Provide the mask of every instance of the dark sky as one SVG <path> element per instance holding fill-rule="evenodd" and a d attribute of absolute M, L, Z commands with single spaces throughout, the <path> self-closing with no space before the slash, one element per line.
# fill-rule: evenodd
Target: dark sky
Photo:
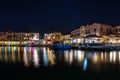
<path fill-rule="evenodd" d="M 77 28 L 82 25 L 91 24 L 95 22 L 101 23 L 108 24 L 115 26 L 120 24 L 120 2 L 118 2 L 114 0 L 113 1 L 109 0 L 110 1 L 104 0 L 105 1 L 99 0 L 59 0 L 39 0 L 39 2 L 34 0 L 33 1 L 29 0 L 4 0 L 0 2 L 0 31 L 6 30 L 21 31 L 34 32 L 38 32 L 41 34 L 45 32 L 62 31 L 60 32 L 66 33 L 66 34 L 71 32 L 72 30 Z"/>

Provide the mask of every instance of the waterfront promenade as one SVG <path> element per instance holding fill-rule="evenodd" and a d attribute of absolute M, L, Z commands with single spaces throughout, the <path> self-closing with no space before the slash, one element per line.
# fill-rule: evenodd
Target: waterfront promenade
<path fill-rule="evenodd" d="M 104 45 L 100 44 L 102 45 L 98 45 L 92 44 L 94 45 L 83 44 L 85 45 L 72 45 L 73 50 L 74 49 L 87 50 L 98 50 L 96 51 L 100 50 L 103 51 L 107 51 L 120 50 L 120 46 L 118 45 Z"/>

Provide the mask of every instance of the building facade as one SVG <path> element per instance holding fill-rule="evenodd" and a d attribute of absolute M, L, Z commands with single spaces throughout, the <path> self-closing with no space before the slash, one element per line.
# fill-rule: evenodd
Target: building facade
<path fill-rule="evenodd" d="M 22 45 L 26 44 L 31 43 L 29 44 L 36 42 L 34 41 L 39 41 L 39 33 L 32 33 L 18 32 L 13 32 L 10 31 L 6 32 L 0 32 L 0 45 L 15 45 L 24 44 Z"/>
<path fill-rule="evenodd" d="M 66 35 L 62 35 L 64 36 L 64 39 L 63 40 L 64 44 L 71 44 L 72 43 L 70 34 Z"/>
<path fill-rule="evenodd" d="M 94 23 L 90 25 L 86 25 L 85 29 L 86 31 L 85 30 L 86 34 L 86 35 L 90 35 L 93 34 L 99 36 L 107 35 L 111 33 L 112 31 L 112 26 L 104 24 Z"/>
<path fill-rule="evenodd" d="M 39 40 L 39 33 L 32 33 L 18 32 L 19 33 L 11 32 L 0 32 L 0 41 L 9 41 L 7 40 L 12 41 L 19 41 L 32 40 Z"/>
<path fill-rule="evenodd" d="M 112 26 L 104 24 L 96 23 L 92 23 L 94 24 L 83 26 L 81 26 L 81 27 L 77 29 L 72 31 L 71 34 L 72 40 L 73 38 L 73 43 L 81 43 L 88 42 L 86 43 L 90 42 L 88 43 L 97 42 L 101 42 L 97 40 L 101 40 L 102 35 L 103 36 L 106 36 L 112 33 L 113 31 L 113 30 Z M 89 36 L 88 38 L 87 40 L 87 35 L 88 37 L 90 34 L 90 38 Z M 86 38 L 87 41 L 83 41 L 86 40 L 83 38 Z M 96 39 L 94 42 L 93 39 Z"/>
<path fill-rule="evenodd" d="M 44 39 L 46 44 L 53 44 L 53 42 L 58 41 L 63 41 L 64 37 L 61 32 L 55 32 L 53 33 L 45 33 L 44 35 Z"/>

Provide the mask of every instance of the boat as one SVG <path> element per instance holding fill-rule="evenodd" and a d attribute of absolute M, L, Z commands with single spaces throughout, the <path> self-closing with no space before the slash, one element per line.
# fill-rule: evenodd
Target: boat
<path fill-rule="evenodd" d="M 62 42 L 58 41 L 56 43 L 55 41 L 51 47 L 52 49 L 57 50 L 68 50 L 72 48 L 70 44 L 63 44 Z"/>

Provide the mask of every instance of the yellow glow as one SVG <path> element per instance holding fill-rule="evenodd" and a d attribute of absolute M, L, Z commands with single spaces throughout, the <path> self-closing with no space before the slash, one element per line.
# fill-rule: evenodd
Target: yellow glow
<path fill-rule="evenodd" d="M 14 51 L 14 47 L 12 47 L 12 62 L 15 62 L 15 56 Z"/>
<path fill-rule="evenodd" d="M 34 48 L 34 58 L 33 59 L 34 65 L 37 69 L 38 68 L 40 64 L 39 63 L 39 58 L 38 53 L 36 48 Z"/>
<path fill-rule="evenodd" d="M 98 54 L 95 55 L 97 56 L 93 56 L 93 62 L 96 63 L 97 63 L 98 59 Z"/>
<path fill-rule="evenodd" d="M 84 53 L 81 53 L 83 52 L 79 50 L 78 53 L 78 61 L 80 62 L 84 60 Z"/>
<path fill-rule="evenodd" d="M 55 63 L 54 58 L 55 60 L 55 54 L 53 54 L 51 50 L 50 51 L 48 47 L 47 49 L 48 57 L 48 62 L 50 62 L 50 65 L 54 65 Z"/>
<path fill-rule="evenodd" d="M 103 62 L 103 51 L 101 54 L 101 59 Z"/>
<path fill-rule="evenodd" d="M 7 62 L 8 61 L 7 54 L 7 47 L 5 47 L 5 55 L 4 53 L 5 57 L 5 61 Z"/>
<path fill-rule="evenodd" d="M 109 55 L 110 57 L 109 58 L 110 60 L 108 61 L 112 62 L 112 53 L 111 51 Z"/>
<path fill-rule="evenodd" d="M 18 48 L 18 61 L 21 61 L 20 54 L 20 47 L 16 47 Z"/>
<path fill-rule="evenodd" d="M 38 36 L 36 34 L 33 38 L 33 40 L 40 40 L 36 37 Z"/>
<path fill-rule="evenodd" d="M 71 64 L 73 60 L 73 54 L 72 50 L 69 54 L 69 64 Z"/>
<path fill-rule="evenodd" d="M 113 55 L 113 62 L 116 62 L 116 52 L 114 50 Z"/>
<path fill-rule="evenodd" d="M 119 63 L 120 61 L 120 50 L 119 52 Z"/>
<path fill-rule="evenodd" d="M 69 59 L 68 54 L 69 54 L 67 50 L 66 52 L 65 50 L 64 57 L 65 62 L 68 62 L 68 57 Z"/>
<path fill-rule="evenodd" d="M 28 61 L 26 48 L 24 46 L 24 53 L 23 57 L 24 65 L 28 67 L 29 65 Z"/>
<path fill-rule="evenodd" d="M 28 51 L 29 59 L 30 64 L 32 60 L 31 51 L 31 47 L 29 47 Z"/>
<path fill-rule="evenodd" d="M 0 61 L 2 61 L 2 55 L 1 48 L 3 47 L 0 47 Z"/>

